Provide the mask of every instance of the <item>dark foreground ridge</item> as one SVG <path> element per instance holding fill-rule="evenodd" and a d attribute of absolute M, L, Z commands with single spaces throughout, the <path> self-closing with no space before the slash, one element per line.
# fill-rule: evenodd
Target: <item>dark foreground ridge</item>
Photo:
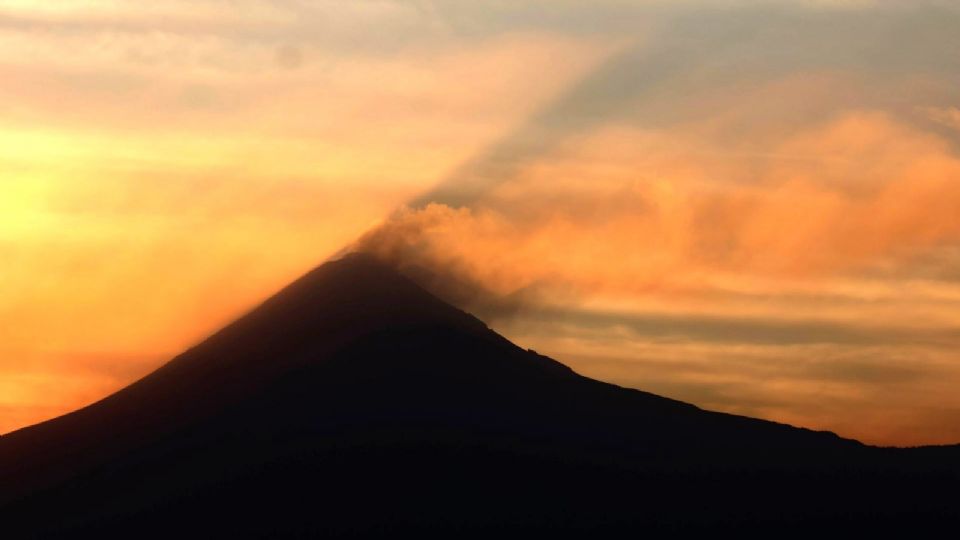
<path fill-rule="evenodd" d="M 702 410 L 687 404 L 585 378 L 550 359 L 516 347 L 475 318 L 435 298 L 404 277 L 364 255 L 352 255 L 318 268 L 228 327 L 130 387 L 75 413 L 0 437 L 0 533 L 4 537 L 159 537 L 394 536 L 411 533 L 459 537 L 548 533 L 558 535 L 666 534 L 732 532 L 763 535 L 902 533 L 913 535 L 959 524 L 960 452 L 957 448 L 877 449 L 831 434 Z"/>

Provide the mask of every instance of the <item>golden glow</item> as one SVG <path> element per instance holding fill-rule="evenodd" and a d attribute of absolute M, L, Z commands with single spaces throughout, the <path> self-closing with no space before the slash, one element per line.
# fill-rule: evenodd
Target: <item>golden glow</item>
<path fill-rule="evenodd" d="M 0 27 L 0 287 L 0 433 L 76 409 L 136 379 L 334 253 L 447 172 L 598 60 L 609 46 L 539 32 L 517 33 L 466 45 L 433 50 L 412 49 L 384 55 L 333 52 L 321 46 L 252 41 L 246 36 L 291 25 L 292 11 L 260 2 L 244 2 L 241 10 L 181 1 L 140 6 L 107 0 L 79 2 L 1 2 L 0 14 L 11 17 Z M 543 69 L 558 55 L 566 60 L 532 86 L 516 84 L 533 68 Z M 352 8 L 337 12 L 361 21 L 385 15 Z"/>
<path fill-rule="evenodd" d="M 129 383 L 371 229 L 379 231 L 365 247 L 443 268 L 518 305 L 493 324 L 511 338 L 574 365 L 581 372 L 715 408 L 825 429 L 883 444 L 960 442 L 960 366 L 956 358 L 960 320 L 960 104 L 956 103 L 955 46 L 941 21 L 954 12 L 895 9 L 872 2 L 794 0 L 781 8 L 805 10 L 809 31 L 795 32 L 795 20 L 759 3 L 712 0 L 568 3 L 368 2 L 207 1 L 0 0 L 0 433 L 68 411 Z M 445 180 L 454 194 L 476 180 L 485 187 L 462 205 L 445 200 L 412 209 L 402 205 Z M 707 8 L 743 12 L 697 22 Z"/>

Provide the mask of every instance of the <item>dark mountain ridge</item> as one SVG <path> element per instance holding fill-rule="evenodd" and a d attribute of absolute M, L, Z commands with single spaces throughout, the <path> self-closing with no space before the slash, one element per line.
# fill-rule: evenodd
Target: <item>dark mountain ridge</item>
<path fill-rule="evenodd" d="M 677 532 L 726 530 L 739 532 L 832 530 L 906 532 L 957 523 L 958 449 L 950 447 L 903 450 L 873 448 L 832 434 L 703 410 L 685 403 L 584 378 L 556 361 L 515 346 L 470 315 L 448 305 L 367 255 L 350 255 L 314 270 L 245 316 L 126 389 L 74 413 L 0 437 L 0 516 L 12 537 L 81 534 L 113 536 L 329 536 L 416 533 L 452 534 Z"/>

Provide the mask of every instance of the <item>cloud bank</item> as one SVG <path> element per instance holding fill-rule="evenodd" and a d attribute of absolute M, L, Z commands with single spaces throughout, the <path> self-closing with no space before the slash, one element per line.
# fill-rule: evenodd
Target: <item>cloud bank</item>
<path fill-rule="evenodd" d="M 960 435 L 948 422 L 957 407 L 945 389 L 931 392 L 945 403 L 943 412 L 925 394 L 937 381 L 958 376 L 953 354 L 960 332 L 955 315 L 959 291 L 953 269 L 960 240 L 960 160 L 954 123 L 957 38 L 950 28 L 958 13 L 940 6 L 820 6 L 828 9 L 743 4 L 706 15 L 672 12 L 662 26 L 651 25 L 516 128 L 480 152 L 355 245 L 417 276 L 437 293 L 486 316 L 500 328 L 558 356 L 582 348 L 577 367 L 589 373 L 719 408 L 835 429 L 877 442 L 951 442 Z M 671 362 L 690 379 L 679 387 Z M 769 367 L 753 373 L 743 362 L 761 362 Z M 869 414 L 891 421 L 852 421 Z M 645 343 L 651 350 L 626 355 Z"/>
<path fill-rule="evenodd" d="M 553 355 L 586 373 L 715 408 L 827 429 L 875 442 L 903 444 L 958 441 L 957 307 L 960 300 L 960 205 L 957 100 L 960 13 L 953 2 L 817 1 L 418 1 L 168 0 L 141 5 L 111 0 L 78 0 L 49 3 L 0 0 L 0 277 L 0 432 L 68 410 L 130 381 L 358 237 L 355 247 L 376 253 L 459 305 L 475 310 L 515 341 Z"/>

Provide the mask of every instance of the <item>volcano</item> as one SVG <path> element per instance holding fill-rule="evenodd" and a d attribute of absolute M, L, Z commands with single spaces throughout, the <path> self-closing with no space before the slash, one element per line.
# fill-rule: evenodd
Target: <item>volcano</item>
<path fill-rule="evenodd" d="M 934 531 L 960 522 L 960 448 L 877 449 L 833 434 L 699 409 L 692 405 L 582 377 L 556 361 L 512 344 L 474 317 L 436 298 L 391 268 L 366 255 L 353 254 L 315 269 L 245 316 L 127 388 L 74 413 L 0 437 L 0 521 L 5 537 L 212 537 L 475 536 L 706 533 L 727 532 L 767 534 L 904 532 Z"/>

